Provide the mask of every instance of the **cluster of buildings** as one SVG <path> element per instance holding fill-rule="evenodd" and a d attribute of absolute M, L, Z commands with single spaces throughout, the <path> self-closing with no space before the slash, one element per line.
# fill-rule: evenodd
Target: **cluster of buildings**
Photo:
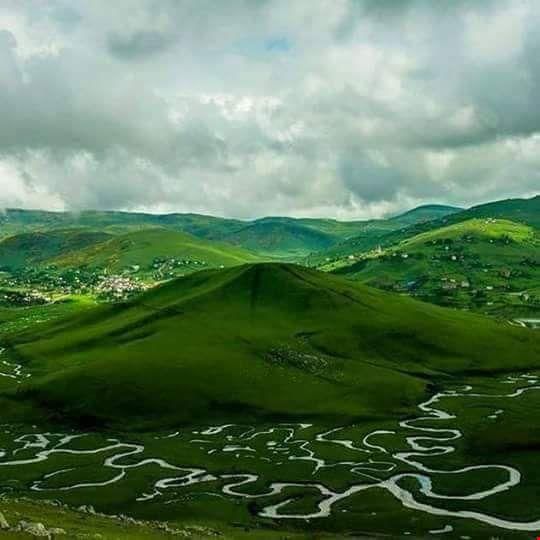
<path fill-rule="evenodd" d="M 27 291 L 19 290 L 5 290 L 0 292 L 0 303 L 9 306 L 23 306 L 42 305 L 51 302 L 51 298 L 38 290 L 31 290 Z"/>
<path fill-rule="evenodd" d="M 189 270 L 201 268 L 208 266 L 207 261 L 189 258 L 155 258 L 151 266 L 153 279 L 159 281 L 175 277 L 178 275 L 178 270 Z"/>
<path fill-rule="evenodd" d="M 124 300 L 132 295 L 144 291 L 150 287 L 137 278 L 133 278 L 129 276 L 121 275 L 112 275 L 110 276 L 105 276 L 95 288 L 95 293 L 100 297 L 104 299 L 117 300 Z"/>

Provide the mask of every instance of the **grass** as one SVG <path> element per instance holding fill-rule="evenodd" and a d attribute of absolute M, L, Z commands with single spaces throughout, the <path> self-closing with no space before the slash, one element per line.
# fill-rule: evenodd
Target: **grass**
<path fill-rule="evenodd" d="M 258 252 L 274 259 L 295 260 L 365 232 L 370 235 L 375 231 L 390 231 L 418 222 L 436 218 L 454 212 L 456 208 L 440 205 L 426 205 L 387 220 L 353 221 L 340 221 L 331 219 L 270 217 L 247 221 L 194 214 L 172 214 L 158 215 L 141 213 L 85 211 L 79 213 L 34 211 L 9 209 L 0 217 L 2 236 L 15 236 L 19 234 L 44 234 L 59 229 L 72 229 L 89 232 L 94 231 L 117 235 L 155 227 L 187 233 L 203 240 L 212 240 L 224 242 Z"/>
<path fill-rule="evenodd" d="M 368 226 L 357 235 L 348 238 L 327 249 L 310 255 L 304 261 L 310 266 L 319 266 L 346 259 L 351 255 L 357 257 L 362 254 L 380 247 L 384 249 L 389 248 L 415 236 L 451 225 L 474 219 L 495 219 L 511 221 L 537 229 L 540 229 L 540 195 L 529 199 L 511 199 L 498 201 L 481 205 L 457 212 L 449 211 L 440 215 L 431 214 L 430 219 L 421 219 L 422 214 L 418 215 L 417 211 L 423 207 L 398 217 L 382 222 L 382 227 L 376 222 Z M 407 217 L 412 213 L 418 219 L 412 220 Z"/>
<path fill-rule="evenodd" d="M 74 250 L 50 262 L 62 267 L 105 267 L 113 271 L 118 271 L 129 266 L 138 265 L 145 269 L 150 268 L 155 258 L 175 258 L 203 261 L 210 266 L 228 266 L 248 263 L 260 260 L 260 256 L 238 247 L 216 242 L 199 239 L 185 233 L 159 228 L 151 228 L 120 235 L 106 241 L 78 250 Z"/>
<path fill-rule="evenodd" d="M 54 302 L 47 304 L 34 306 L 13 308 L 4 307 L 0 307 L 0 332 L 2 336 L 20 332 L 29 328 L 33 328 L 38 325 L 56 320 L 75 316 L 88 309 L 96 306 L 96 302 L 91 297 L 83 295 L 69 295 L 71 296 L 59 297 Z"/>
<path fill-rule="evenodd" d="M 436 303 L 497 314 L 502 317 L 511 318 L 533 314 L 539 309 L 535 291 L 540 278 L 540 263 L 538 256 L 540 237 L 536 229 L 529 226 L 505 220 L 472 219 L 419 234 L 382 250 L 370 252 L 352 261 L 347 258 L 327 263 L 320 268 L 335 272 L 374 286 L 411 293 L 423 299 Z"/>
<path fill-rule="evenodd" d="M 398 421 L 418 414 L 417 404 L 438 388 L 472 382 L 477 388 L 497 395 L 496 379 L 510 373 L 540 368 L 540 338 L 538 332 L 419 302 L 294 265 L 266 263 L 199 272 L 170 282 L 124 304 L 74 309 L 68 316 L 25 328 L 22 322 L 3 331 L 3 344 L 10 350 L 2 357 L 21 364 L 33 376 L 24 383 L 0 386 L 0 405 L 9 429 L 0 431 L 0 447 L 18 459 L 30 458 L 43 448 L 19 450 L 21 434 L 70 432 L 71 427 L 91 433 L 67 446 L 81 450 L 109 445 L 111 438 L 144 445 L 144 454 L 120 460 L 127 464 L 158 457 L 178 466 L 203 468 L 213 475 L 250 473 L 260 475 L 260 481 L 241 490 L 250 493 L 263 493 L 271 482 L 296 482 L 302 485 L 283 494 L 250 500 L 218 496 L 224 480 L 169 489 L 155 500 L 141 505 L 135 497 L 148 492 L 157 480 L 179 474 L 150 464 L 129 470 L 125 478 L 105 487 L 62 491 L 57 488 L 79 482 L 107 481 L 117 473 L 103 464 L 119 450 L 84 455 L 59 454 L 33 464 L 1 468 L 0 489 L 11 497 L 0 501 L 0 509 L 11 523 L 24 519 L 66 529 L 70 535 L 99 533 L 105 538 L 161 538 L 161 532 L 150 524 L 130 524 L 19 499 L 25 495 L 40 498 L 58 498 L 73 507 L 88 503 L 108 514 L 124 513 L 142 520 L 161 520 L 200 539 L 218 533 L 224 538 L 339 538 L 351 533 L 358 537 L 380 534 L 395 538 L 418 538 L 451 522 L 456 536 L 488 537 L 500 534 L 497 529 L 466 520 L 451 520 L 408 509 L 383 489 L 369 489 L 337 504 L 330 518 L 282 522 L 257 516 L 264 507 L 291 499 L 286 509 L 306 513 L 316 508 L 321 495 L 302 484 L 318 481 L 338 492 L 367 480 L 343 463 L 313 474 L 313 462 L 287 459 L 273 453 L 272 448 L 287 445 L 293 455 L 308 455 L 293 441 L 286 442 L 286 422 L 313 423 L 296 435 L 329 463 L 362 461 L 366 457 L 346 447 L 321 441 L 316 435 L 338 425 L 342 430 L 335 437 L 360 445 L 364 436 L 376 429 L 394 431 L 375 440 L 393 452 L 407 450 L 406 437 L 412 434 L 399 428 Z M 531 392 L 501 405 L 496 398 L 441 403 L 457 416 L 456 424 L 465 432 L 453 453 L 426 461 L 445 469 L 485 463 L 510 463 L 524 473 L 523 483 L 511 492 L 466 504 L 489 513 L 527 520 L 535 512 L 518 501 L 533 500 L 538 486 L 534 450 L 538 435 L 535 424 L 538 397 Z M 502 481 L 497 470 L 434 480 L 438 493 L 467 493 Z M 223 450 L 229 445 L 247 444 L 240 434 L 253 425 L 261 434 L 248 443 L 262 459 Z M 207 426 L 233 422 L 241 424 L 212 439 L 212 446 L 198 442 Z M 488 425 L 484 417 L 501 407 L 506 413 Z M 34 481 L 41 481 L 50 491 L 28 491 Z M 502 537 L 525 539 L 529 535 L 504 531 Z M 10 310 L 1 313 L 8 325 L 15 321 Z M 444 507 L 460 509 L 460 504 L 449 500 Z M 402 484 L 421 496 L 416 485 Z M 172 431 L 181 431 L 178 437 L 166 438 Z M 394 472 L 411 470 L 402 465 Z"/>
<path fill-rule="evenodd" d="M 53 419 L 61 417 L 81 425 L 120 426 L 129 418 L 131 425 L 146 428 L 190 423 L 193 418 L 205 423 L 237 418 L 246 421 L 283 417 L 329 421 L 370 417 L 399 417 L 410 413 L 427 391 L 428 385 L 470 373 L 505 371 L 510 364 L 516 370 L 540 365 L 540 345 L 538 334 L 463 313 L 449 311 L 358 285 L 337 277 L 291 265 L 265 264 L 198 273 L 169 283 L 125 304 L 97 308 L 66 320 L 40 327 L 38 332 L 29 331 L 9 340 L 10 353 L 34 375 L 15 392 L 3 392 L 2 398 L 12 411 L 24 403 L 24 416 L 30 407 L 38 417 Z M 485 344 L 490 342 L 492 351 L 486 359 Z"/>
<path fill-rule="evenodd" d="M 154 520 L 131 522 L 83 512 L 64 506 L 54 505 L 25 498 L 18 499 L 0 498 L 0 511 L 13 529 L 20 521 L 43 523 L 47 529 L 60 528 L 67 533 L 57 536 L 63 538 L 101 538 L 105 540 L 155 540 L 171 538 L 172 534 L 160 528 L 165 523 Z M 291 531 L 286 533 L 265 528 L 232 526 L 219 522 L 188 520 L 168 524 L 169 529 L 175 532 L 173 536 L 186 537 L 198 540 L 204 540 L 218 537 L 224 540 L 243 539 L 272 540 L 312 538 L 311 534 Z M 8 539 L 28 539 L 29 535 L 24 533 L 1 531 L 1 537 Z M 330 534 L 321 533 L 316 537 L 330 540 L 340 538 Z"/>
<path fill-rule="evenodd" d="M 104 232 L 98 232 L 75 229 L 67 229 L 42 232 L 27 232 L 8 237 L 0 241 L 0 266 L 5 268 L 16 269 L 31 265 L 47 264 L 52 259 L 109 239 L 110 235 Z"/>
<path fill-rule="evenodd" d="M 0 508 L 13 523 L 15 510 L 30 520 L 45 522 L 47 526 L 60 526 L 74 533 L 99 532 L 107 538 L 122 538 L 123 533 L 153 538 L 154 529 L 134 527 L 61 509 L 51 509 L 17 499 L 33 481 L 40 480 L 48 492 L 31 492 L 33 497 L 58 498 L 70 505 L 93 504 L 97 510 L 112 514 L 126 513 L 139 519 L 167 521 L 172 528 L 192 529 L 201 526 L 230 538 L 318 538 L 379 536 L 425 538 L 430 530 L 440 529 L 450 522 L 454 526 L 453 536 L 494 537 L 525 539 L 535 535 L 498 529 L 470 520 L 441 517 L 408 509 L 383 489 L 371 489 L 343 500 L 336 505 L 330 518 L 293 521 L 272 520 L 257 515 L 264 507 L 291 499 L 286 509 L 305 513 L 315 510 L 320 499 L 315 490 L 301 484 L 320 482 L 337 493 L 369 480 L 352 471 L 352 463 L 365 460 L 367 456 L 344 446 L 322 441 L 316 435 L 327 430 L 324 425 L 316 425 L 296 431 L 294 439 L 287 442 L 287 428 L 281 424 L 256 424 L 258 437 L 247 440 L 240 435 L 250 426 L 233 426 L 220 435 L 203 436 L 201 427 L 180 428 L 178 436 L 170 438 L 167 431 L 144 433 L 114 433 L 120 441 L 145 445 L 144 453 L 120 461 L 131 464 L 158 457 L 176 465 L 201 467 L 211 475 L 252 473 L 261 477 L 258 482 L 242 489 L 244 493 L 265 493 L 271 482 L 295 482 L 301 485 L 282 494 L 249 500 L 219 496 L 223 480 L 189 486 L 178 482 L 175 488 L 165 489 L 155 500 L 143 503 L 134 500 L 142 493 L 148 493 L 156 480 L 180 474 L 149 465 L 129 470 L 122 480 L 104 487 L 62 491 L 57 488 L 78 482 L 103 481 L 116 475 L 103 463 L 120 450 L 91 455 L 75 456 L 61 454 L 35 464 L 2 469 L 1 488 L 13 490 L 11 500 L 0 501 Z M 514 391 L 515 386 L 502 384 L 493 377 L 469 377 L 475 390 L 487 395 L 483 398 L 443 398 L 438 406 L 456 416 L 455 420 L 427 422 L 428 427 L 461 429 L 465 437 L 451 443 L 456 451 L 437 457 L 423 456 L 418 459 L 427 466 L 442 470 L 452 470 L 471 465 L 507 464 L 515 467 L 523 474 L 519 486 L 485 499 L 469 501 L 425 500 L 434 506 L 457 510 L 466 508 L 519 521 L 538 518 L 536 501 L 539 483 L 535 444 L 523 445 L 526 430 L 537 440 L 537 430 L 531 416 L 538 408 L 538 390 L 513 399 L 497 398 L 496 394 Z M 384 446 L 390 454 L 374 454 L 373 459 L 395 462 L 398 468 L 388 473 L 370 473 L 381 478 L 413 469 L 394 460 L 393 453 L 410 450 L 406 437 L 426 434 L 399 428 L 395 420 L 367 419 L 342 428 L 330 438 L 353 441 L 358 448 L 364 436 L 377 428 L 391 431 L 371 441 Z M 484 470 L 452 475 L 431 474 L 436 493 L 451 495 L 472 493 L 492 487 L 507 478 L 500 470 Z M 310 442 L 310 448 L 318 459 L 323 459 L 332 466 L 313 473 L 314 462 L 288 459 L 273 452 L 272 448 L 286 446 L 294 456 L 308 455 L 298 446 L 298 440 Z M 91 434 L 66 446 L 76 449 L 96 448 L 111 442 L 111 432 Z M 0 433 L 0 443 L 9 454 L 22 443 L 12 444 L 19 434 L 33 432 L 27 427 L 11 426 L 9 434 Z M 225 451 L 226 445 L 249 445 L 254 451 L 237 454 Z M 401 484 L 413 492 L 418 500 L 424 500 L 415 481 L 407 480 Z M 16 452 L 18 459 L 28 458 L 41 451 L 41 447 Z M 493 420 L 488 418 L 496 409 L 504 409 L 504 413 Z"/>

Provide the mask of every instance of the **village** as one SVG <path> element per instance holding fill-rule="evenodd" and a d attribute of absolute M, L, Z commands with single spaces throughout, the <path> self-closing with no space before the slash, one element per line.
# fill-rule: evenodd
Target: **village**
<path fill-rule="evenodd" d="M 53 302 L 56 298 L 72 295 L 89 295 L 102 302 L 117 302 L 124 301 L 160 283 L 209 266 L 206 261 L 181 256 L 179 257 L 155 257 L 149 266 L 145 267 L 139 264 L 130 265 L 113 272 L 109 267 L 87 267 L 60 269 L 54 266 L 18 269 L 11 272 L 0 272 L 0 305 L 17 307 L 41 305 Z"/>
<path fill-rule="evenodd" d="M 526 313 L 540 310 L 540 291 L 529 286 L 540 271 L 540 261 L 531 249 L 529 256 L 521 252 L 514 258 L 505 257 L 502 263 L 497 255 L 503 248 L 507 254 L 515 241 L 507 234 L 491 237 L 468 233 L 457 236 L 427 239 L 423 242 L 405 243 L 384 249 L 380 245 L 368 252 L 348 254 L 340 257 L 327 258 L 323 264 L 324 269 L 348 274 L 379 288 L 412 296 L 441 305 L 463 309 L 479 309 L 486 313 L 512 309 Z M 480 223 L 480 227 L 489 227 L 497 224 L 497 219 L 487 218 Z"/>

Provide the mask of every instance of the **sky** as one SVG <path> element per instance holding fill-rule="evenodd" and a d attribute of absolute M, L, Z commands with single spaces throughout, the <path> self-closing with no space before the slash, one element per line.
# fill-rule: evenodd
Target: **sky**
<path fill-rule="evenodd" d="M 62 210 L 117 209 L 156 212 L 195 212 L 242 218 L 270 215 L 313 216 L 353 219 L 380 217 L 426 203 L 469 205 L 507 197 L 530 196 L 540 192 L 540 4 L 536 0 L 31 0 L 0 0 L 0 206 Z"/>

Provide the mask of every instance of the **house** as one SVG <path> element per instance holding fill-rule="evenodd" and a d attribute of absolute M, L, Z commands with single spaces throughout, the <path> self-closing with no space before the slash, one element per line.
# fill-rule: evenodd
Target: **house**
<path fill-rule="evenodd" d="M 445 290 L 455 290 L 457 286 L 456 283 L 450 282 L 446 282 L 442 284 L 442 289 Z"/>

